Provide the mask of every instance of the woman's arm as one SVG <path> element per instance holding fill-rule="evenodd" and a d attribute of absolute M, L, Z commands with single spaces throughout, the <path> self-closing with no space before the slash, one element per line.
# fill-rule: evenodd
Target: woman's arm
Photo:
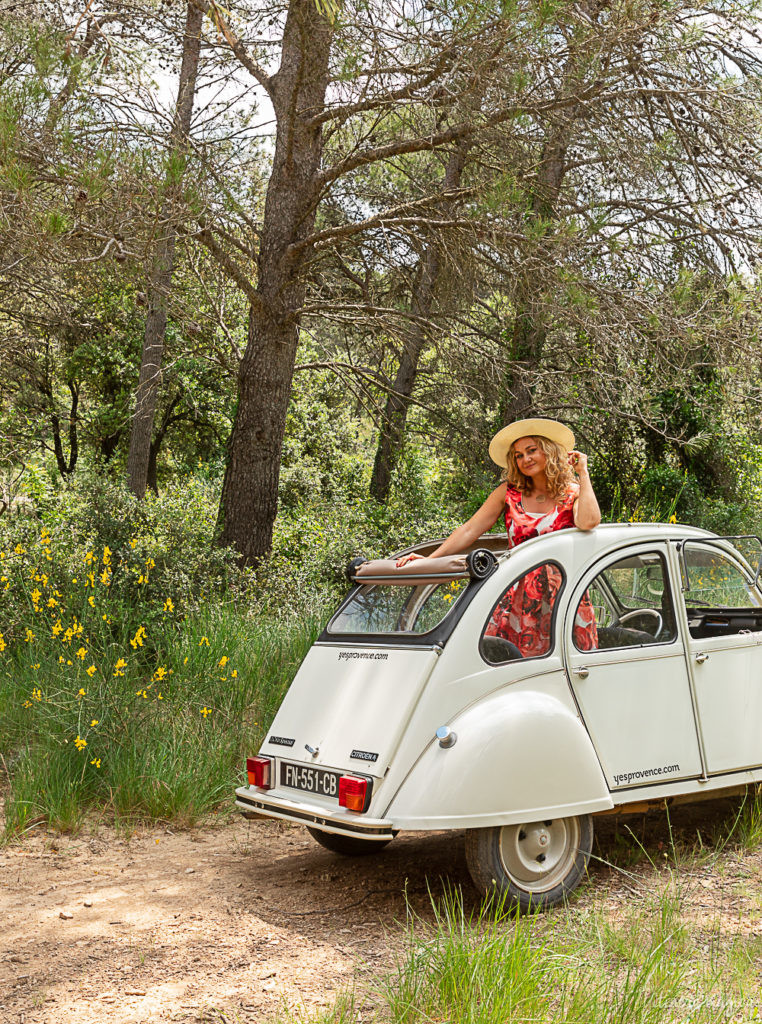
<path fill-rule="evenodd" d="M 580 492 L 573 506 L 574 521 L 577 528 L 587 531 L 597 526 L 601 520 L 601 514 L 588 472 L 587 457 L 584 453 L 573 451 L 569 457 L 572 467 L 579 479 Z"/>
<path fill-rule="evenodd" d="M 507 484 L 503 483 L 493 491 L 479 509 L 467 522 L 456 528 L 440 546 L 427 557 L 437 557 L 464 552 L 480 536 L 494 526 L 504 509 Z M 416 553 L 412 553 L 403 556 L 397 560 L 397 567 L 401 566 L 413 559 L 424 557 Z"/>

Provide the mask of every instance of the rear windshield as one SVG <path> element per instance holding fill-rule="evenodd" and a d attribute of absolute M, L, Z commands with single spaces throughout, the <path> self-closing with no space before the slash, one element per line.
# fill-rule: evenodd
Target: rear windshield
<path fill-rule="evenodd" d="M 431 631 L 446 617 L 466 590 L 469 580 L 459 579 L 440 582 L 405 585 L 374 584 L 361 586 L 337 613 L 328 625 L 328 632 L 336 634 L 373 634 L 406 633 L 421 634 Z"/>

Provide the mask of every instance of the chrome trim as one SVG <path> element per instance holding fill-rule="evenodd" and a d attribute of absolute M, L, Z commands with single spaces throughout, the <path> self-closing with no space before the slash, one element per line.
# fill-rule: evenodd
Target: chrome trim
<path fill-rule="evenodd" d="M 392 823 L 374 819 L 372 823 L 354 823 L 336 819 L 327 814 L 319 814 L 280 800 L 277 804 L 271 804 L 264 799 L 251 797 L 240 790 L 236 790 L 236 806 L 249 810 L 253 810 L 266 816 L 309 825 L 316 825 L 329 832 L 365 838 L 369 840 L 383 840 L 393 838 Z"/>

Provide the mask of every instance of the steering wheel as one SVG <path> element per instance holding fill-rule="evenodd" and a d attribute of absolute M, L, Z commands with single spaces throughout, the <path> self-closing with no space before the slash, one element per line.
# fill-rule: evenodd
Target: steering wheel
<path fill-rule="evenodd" d="M 481 640 L 481 649 L 483 654 L 490 663 L 495 664 L 501 664 L 510 661 L 522 659 L 523 656 L 520 650 L 516 645 L 504 638 L 490 635 L 491 636 L 483 636 Z"/>
<path fill-rule="evenodd" d="M 628 621 L 642 617 L 650 617 L 653 621 L 655 627 L 652 632 L 651 629 L 645 629 L 644 632 L 651 632 L 653 637 L 656 638 L 662 633 L 664 623 L 662 614 L 653 608 L 643 608 L 632 610 L 621 616 L 616 624 L 626 628 Z"/>

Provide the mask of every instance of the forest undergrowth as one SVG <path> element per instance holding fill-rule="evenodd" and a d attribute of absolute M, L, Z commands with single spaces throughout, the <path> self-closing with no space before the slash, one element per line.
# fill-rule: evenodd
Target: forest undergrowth
<path fill-rule="evenodd" d="M 442 482 L 414 472 L 387 507 L 346 495 L 302 505 L 286 502 L 276 527 L 272 555 L 256 570 L 239 571 L 230 552 L 215 546 L 217 487 L 199 475 L 184 478 L 142 502 L 101 476 L 83 474 L 74 485 L 35 492 L 33 509 L 0 517 L 0 785 L 5 799 L 3 833 L 7 839 L 42 821 L 61 830 L 76 830 L 90 812 L 127 820 L 167 820 L 190 824 L 219 806 L 229 805 L 232 790 L 242 776 L 245 757 L 256 749 L 300 663 L 347 584 L 343 568 L 354 554 L 382 555 L 428 537 L 442 536 L 476 509 L 484 494 L 446 489 Z M 662 481 L 630 509 L 620 501 L 609 517 L 637 521 L 674 519 L 687 495 L 680 481 Z M 691 516 L 715 524 L 728 510 L 707 505 Z"/>

